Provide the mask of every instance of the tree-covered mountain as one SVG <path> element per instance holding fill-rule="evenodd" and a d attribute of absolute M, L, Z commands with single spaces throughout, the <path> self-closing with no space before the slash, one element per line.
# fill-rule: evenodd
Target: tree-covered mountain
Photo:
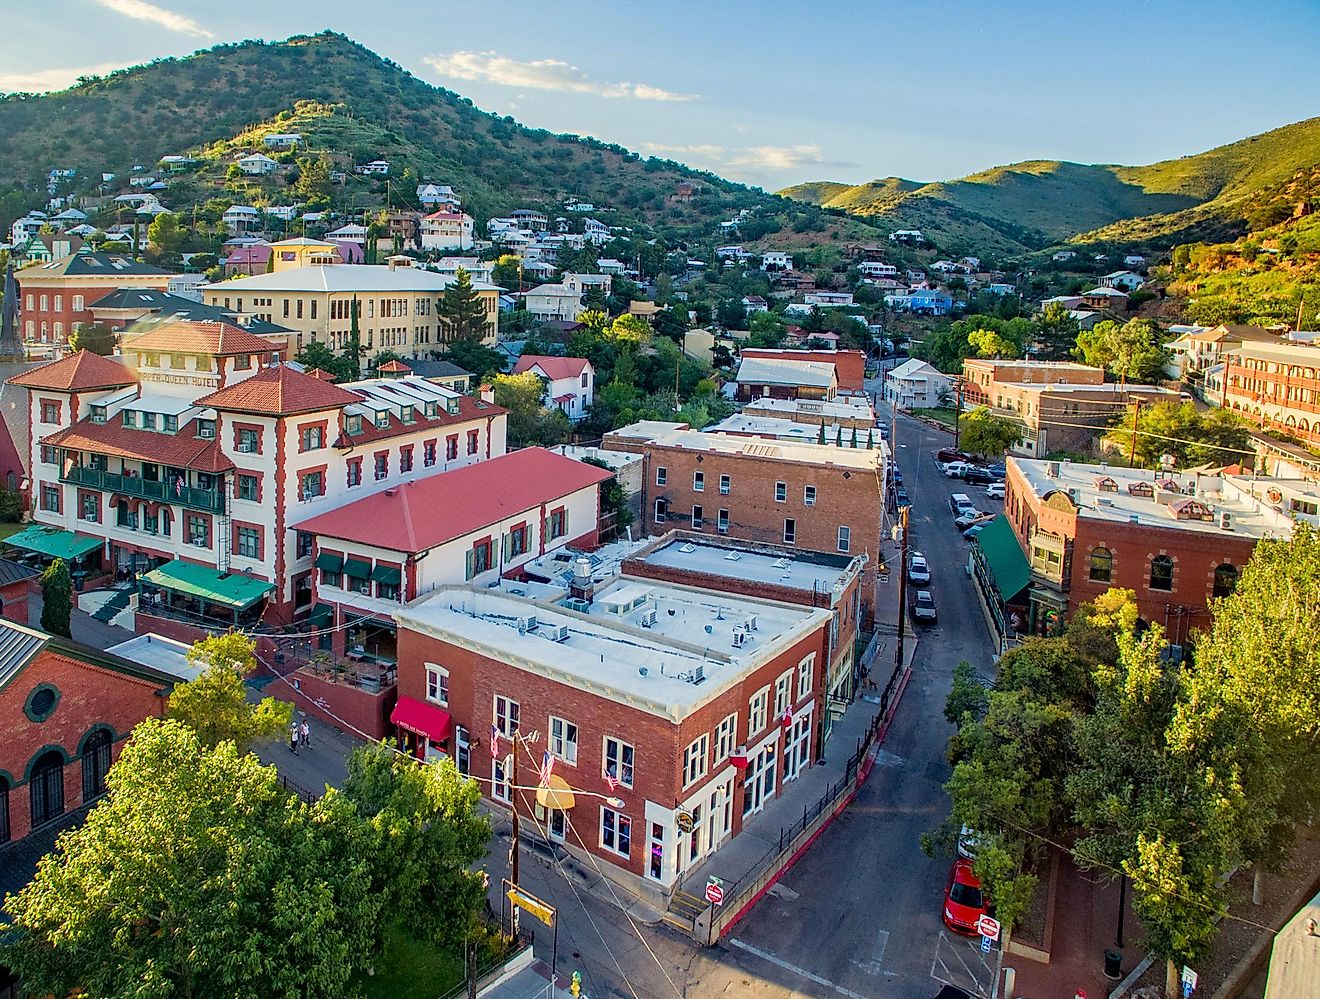
<path fill-rule="evenodd" d="M 875 219 L 890 228 L 919 228 L 938 244 L 968 246 L 1008 253 L 1034 250 L 1066 241 L 1132 243 L 1160 246 L 1193 239 L 1226 238 L 1255 227 L 1261 207 L 1276 202 L 1298 175 L 1320 165 L 1320 118 L 1313 118 L 1191 156 L 1138 167 L 1031 161 L 991 169 L 952 181 L 921 184 L 890 178 L 854 186 L 818 181 L 784 189 L 785 196 Z"/>
<path fill-rule="evenodd" d="M 668 160 L 646 159 L 618 145 L 525 127 L 513 119 L 482 112 L 463 96 L 431 85 L 340 34 L 326 33 L 273 43 L 242 42 L 82 80 L 68 91 L 41 95 L 15 94 L 0 99 L 0 193 L 13 192 L 6 205 L 42 200 L 50 168 L 76 169 L 82 179 L 113 173 L 123 180 L 136 163 L 151 167 L 162 155 L 260 147 L 260 133 L 285 129 L 307 133 L 306 154 L 331 156 L 339 166 L 380 158 L 392 159 L 395 205 L 408 203 L 408 182 L 424 177 L 454 186 L 474 216 L 483 217 L 530 204 L 551 205 L 570 196 L 617 210 L 615 225 L 638 221 L 680 236 L 713 232 L 716 221 L 749 207 L 798 246 L 811 241 L 811 236 L 866 228 L 783 199 Z M 171 209 L 185 208 L 174 188 L 189 189 L 184 178 L 162 197 Z M 690 200 L 671 197 L 682 180 L 698 186 Z M 213 177 L 204 174 L 202 186 L 212 185 Z"/>

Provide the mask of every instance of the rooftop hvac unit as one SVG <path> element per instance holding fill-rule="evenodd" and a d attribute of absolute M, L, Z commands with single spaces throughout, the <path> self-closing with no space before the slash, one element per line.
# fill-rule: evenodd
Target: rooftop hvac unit
<path fill-rule="evenodd" d="M 519 634 L 524 634 L 537 631 L 538 626 L 537 618 L 533 615 L 528 615 L 517 618 L 517 625 Z"/>
<path fill-rule="evenodd" d="M 1046 473 L 1049 478 L 1058 478 L 1060 474 L 1060 463 L 1056 461 L 1049 461 L 1046 466 Z"/>
<path fill-rule="evenodd" d="M 563 605 L 565 608 L 582 613 L 588 613 L 591 605 L 587 600 L 575 597 L 571 597 L 564 600 Z"/>
<path fill-rule="evenodd" d="M 651 628 L 655 626 L 657 622 L 657 612 L 656 608 L 648 608 L 642 614 L 640 620 L 641 627 L 646 628 Z"/>
<path fill-rule="evenodd" d="M 742 648 L 748 639 L 748 634 L 741 628 L 734 628 L 732 634 L 732 644 L 734 648 Z"/>
<path fill-rule="evenodd" d="M 1219 512 L 1219 526 L 1224 530 L 1233 530 L 1233 513 L 1226 511 Z"/>
<path fill-rule="evenodd" d="M 552 641 L 561 643 L 566 641 L 569 637 L 569 628 L 565 625 L 556 625 L 537 632 Z"/>
<path fill-rule="evenodd" d="M 746 625 L 746 629 L 748 632 L 757 630 L 758 624 L 757 615 L 753 614 L 748 617 Z"/>
<path fill-rule="evenodd" d="M 704 672 L 704 665 L 699 665 L 690 673 L 690 680 L 694 685 L 702 683 L 705 679 Z"/>

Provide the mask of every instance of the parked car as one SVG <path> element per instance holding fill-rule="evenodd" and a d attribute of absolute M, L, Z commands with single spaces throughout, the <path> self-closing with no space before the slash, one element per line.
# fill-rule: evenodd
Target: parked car
<path fill-rule="evenodd" d="M 1006 467 L 1003 462 L 990 465 L 987 469 L 991 474 L 995 475 L 998 479 L 1002 479 L 1006 477 Z"/>
<path fill-rule="evenodd" d="M 986 496 L 992 499 L 1004 500 L 1006 492 L 1006 485 L 1002 482 L 994 482 L 986 487 L 985 492 Z"/>
<path fill-rule="evenodd" d="M 954 461 L 943 466 L 943 471 L 947 478 L 962 478 L 969 469 L 973 467 L 966 462 L 960 461 Z"/>
<path fill-rule="evenodd" d="M 935 624 L 937 620 L 937 613 L 932 594 L 929 590 L 917 590 L 912 607 L 912 616 L 917 623 Z"/>
<path fill-rule="evenodd" d="M 988 484 L 1002 479 L 1002 476 L 997 476 L 988 469 L 976 466 L 968 466 L 962 474 L 962 478 L 970 484 Z"/>
<path fill-rule="evenodd" d="M 974 828 L 968 825 L 963 825 L 960 830 L 957 841 L 957 852 L 960 857 L 974 860 L 980 848 L 981 838 Z"/>
<path fill-rule="evenodd" d="M 953 864 L 948 880 L 943 915 L 944 924 L 953 931 L 966 934 L 975 934 L 978 920 L 989 913 L 990 905 L 973 870 L 973 862 L 966 858 L 960 858 Z"/>
<path fill-rule="evenodd" d="M 903 481 L 902 473 L 900 469 L 894 466 L 891 470 L 890 475 L 893 481 L 897 485 L 902 485 Z"/>
<path fill-rule="evenodd" d="M 969 541 L 975 539 L 987 525 L 988 521 L 982 521 L 972 525 L 962 531 L 963 537 Z"/>
<path fill-rule="evenodd" d="M 991 519 L 993 515 L 982 512 L 978 510 L 972 509 L 957 517 L 954 524 L 961 530 L 965 529 L 984 520 Z"/>
<path fill-rule="evenodd" d="M 931 577 L 928 561 L 921 552 L 913 552 L 909 554 L 908 567 L 908 580 L 915 584 L 929 584 Z"/>
<path fill-rule="evenodd" d="M 960 516 L 970 510 L 975 510 L 974 505 L 970 497 L 963 493 L 955 493 L 950 496 L 949 502 L 951 511 L 955 517 Z"/>
<path fill-rule="evenodd" d="M 911 506 L 911 501 L 908 493 L 905 488 L 899 486 L 896 491 L 896 499 L 898 507 Z"/>
<path fill-rule="evenodd" d="M 963 452 L 953 449 L 946 448 L 936 452 L 936 461 L 942 465 L 956 461 L 971 462 L 971 456 Z"/>

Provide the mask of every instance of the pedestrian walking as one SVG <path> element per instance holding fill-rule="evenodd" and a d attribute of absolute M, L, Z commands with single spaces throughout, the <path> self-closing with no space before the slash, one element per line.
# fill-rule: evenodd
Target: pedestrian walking
<path fill-rule="evenodd" d="M 296 721 L 291 724 L 289 738 L 291 751 L 297 756 L 299 750 L 298 746 L 299 738 L 299 727 Z"/>
<path fill-rule="evenodd" d="M 310 748 L 310 736 L 311 730 L 305 715 L 300 726 L 299 736 L 301 744 L 306 748 Z"/>

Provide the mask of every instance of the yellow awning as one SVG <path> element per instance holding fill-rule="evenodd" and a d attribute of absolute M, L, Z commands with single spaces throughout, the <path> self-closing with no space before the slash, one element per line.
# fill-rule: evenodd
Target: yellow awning
<path fill-rule="evenodd" d="M 538 787 L 536 794 L 537 803 L 543 807 L 565 811 L 571 810 L 575 803 L 574 795 L 569 785 L 558 774 L 551 774 L 547 782 L 548 786 Z"/>

